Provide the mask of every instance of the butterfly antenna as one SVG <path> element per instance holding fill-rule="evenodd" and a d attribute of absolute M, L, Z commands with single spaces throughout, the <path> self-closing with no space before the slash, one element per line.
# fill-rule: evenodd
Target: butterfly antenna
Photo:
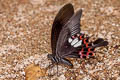
<path fill-rule="evenodd" d="M 48 69 L 48 76 L 50 76 L 51 72 L 50 74 L 51 70 L 51 65 L 49 61 L 49 66 L 47 67 Z"/>
<path fill-rule="evenodd" d="M 58 62 L 57 64 L 57 77 L 58 75 Z"/>
<path fill-rule="evenodd" d="M 49 66 L 47 67 L 48 71 L 48 77 L 50 77 L 50 79 L 51 80 L 51 77 L 54 75 L 50 72 L 52 72 L 52 68 L 54 67 L 53 61 L 51 65 L 49 61 Z"/>

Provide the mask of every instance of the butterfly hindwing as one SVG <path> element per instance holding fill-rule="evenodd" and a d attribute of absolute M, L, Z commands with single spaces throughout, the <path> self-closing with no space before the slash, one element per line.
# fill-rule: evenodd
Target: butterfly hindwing
<path fill-rule="evenodd" d="M 66 57 L 67 56 L 76 50 L 75 48 L 70 45 L 69 46 L 68 39 L 68 38 L 72 36 L 73 35 L 80 34 L 80 19 L 82 14 L 82 10 L 81 9 L 75 13 L 65 25 L 63 29 L 61 31 L 58 39 L 57 48 L 58 53 L 57 54 L 61 57 Z"/>
<path fill-rule="evenodd" d="M 75 58 L 89 58 L 94 56 L 95 52 L 94 51 L 96 47 L 107 46 L 108 44 L 108 42 L 103 40 L 102 38 L 99 38 L 93 42 L 91 42 L 83 43 L 81 46 L 73 48 L 74 47 L 71 47 L 67 50 L 68 49 L 64 50 L 68 52 L 66 53 L 68 54 L 64 54 L 64 57 Z M 83 41 L 85 40 L 87 39 L 83 39 Z M 86 45 L 87 43 L 87 47 Z"/>
<path fill-rule="evenodd" d="M 71 18 L 67 24 L 67 25 L 69 28 L 71 36 L 73 36 L 80 33 L 80 21 L 82 13 L 82 9 L 81 9 L 77 11 Z"/>

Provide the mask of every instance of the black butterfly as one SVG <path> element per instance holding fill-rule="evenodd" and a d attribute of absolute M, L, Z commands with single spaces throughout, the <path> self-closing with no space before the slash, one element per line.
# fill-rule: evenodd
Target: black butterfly
<path fill-rule="evenodd" d="M 58 63 L 56 64 L 60 63 L 65 64 L 72 67 L 74 65 L 67 59 L 65 58 L 88 58 L 94 56 L 94 51 L 96 47 L 105 46 L 109 45 L 108 44 L 108 42 L 103 40 L 102 38 L 98 38 L 97 40 L 93 42 L 89 42 L 89 37 L 84 38 L 84 34 L 80 33 L 81 29 L 80 31 L 80 20 L 82 13 L 82 9 L 78 10 L 75 14 L 74 11 L 72 4 L 68 3 L 70 4 L 67 4 L 62 8 L 61 9 L 55 18 L 54 22 L 53 23 L 51 35 L 51 40 L 52 54 L 48 54 L 48 59 L 52 59 L 50 60 L 54 63 Z"/>

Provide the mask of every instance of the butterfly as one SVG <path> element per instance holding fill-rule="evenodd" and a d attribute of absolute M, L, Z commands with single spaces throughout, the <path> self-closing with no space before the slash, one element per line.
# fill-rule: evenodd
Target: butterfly
<path fill-rule="evenodd" d="M 52 54 L 48 54 L 47 56 L 52 62 L 53 63 L 59 64 L 58 63 L 67 65 L 71 67 L 73 67 L 73 65 L 70 60 L 66 59 L 69 58 L 89 58 L 93 56 L 95 51 L 94 51 L 96 47 L 107 46 L 108 44 L 108 42 L 101 38 L 99 38 L 92 42 L 89 42 L 89 38 L 91 37 L 85 37 L 85 34 L 82 34 L 81 31 L 80 26 L 81 28 L 80 21 L 82 14 L 82 9 L 78 10 L 75 14 L 74 11 L 74 9 L 72 4 L 71 3 L 67 3 L 69 4 L 64 5 L 60 10 L 56 16 L 53 23 L 52 27 L 51 36 L 51 42 Z"/>

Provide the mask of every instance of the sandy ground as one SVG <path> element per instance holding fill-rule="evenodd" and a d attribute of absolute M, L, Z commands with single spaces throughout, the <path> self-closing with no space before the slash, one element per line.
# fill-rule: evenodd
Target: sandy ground
<path fill-rule="evenodd" d="M 118 0 L 0 0 L 0 80 L 55 80 L 120 80 L 120 1 Z M 88 60 L 82 59 L 71 59 L 72 63 L 73 63 L 75 68 L 71 69 L 62 65 L 57 66 L 59 67 L 58 76 L 56 74 L 56 65 L 52 68 L 47 70 L 46 68 L 50 63 L 46 56 L 49 53 L 51 53 L 50 40 L 50 36 L 52 23 L 54 19 L 54 18 L 59 10 L 64 4 L 71 2 L 74 6 L 75 11 L 81 8 L 83 9 L 83 13 L 82 17 L 81 22 L 82 27 L 81 28 L 83 33 L 87 34 L 93 38 L 93 39 L 97 39 L 97 37 L 101 37 L 108 41 L 109 45 L 106 47 L 97 49 L 98 52 L 96 54 L 95 59 L 86 59 Z M 54 75 L 49 77 L 48 73 Z"/>

